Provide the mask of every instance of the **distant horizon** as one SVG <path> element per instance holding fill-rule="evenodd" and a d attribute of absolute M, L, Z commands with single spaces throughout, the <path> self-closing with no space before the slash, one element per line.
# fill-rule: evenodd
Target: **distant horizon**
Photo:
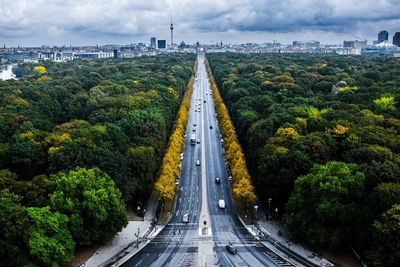
<path fill-rule="evenodd" d="M 280 41 L 279 39 L 263 40 L 259 41 L 251 40 L 245 40 L 242 42 L 234 41 L 212 40 L 208 42 L 203 42 L 196 40 L 191 42 L 183 39 L 178 41 L 179 42 L 174 41 L 174 45 L 179 45 L 183 41 L 187 45 L 194 45 L 198 42 L 204 45 L 213 45 L 223 43 L 223 45 L 239 45 L 249 43 L 263 44 L 268 43 L 272 43 L 276 42 L 285 45 L 291 45 L 295 41 L 299 41 L 304 43 L 314 41 L 318 41 L 322 45 L 339 45 L 343 44 L 343 41 L 352 41 L 357 40 L 362 41 L 367 40 L 367 45 L 372 45 L 374 41 L 378 40 L 377 38 L 373 39 L 351 38 L 345 38 L 336 42 L 324 42 L 317 38 L 312 39 L 288 38 L 284 41 Z M 0 44 L 0 50 L 4 47 L 5 44 L 6 48 L 17 48 L 18 46 L 24 48 L 33 48 L 47 46 L 51 48 L 54 47 L 81 47 L 86 46 L 90 47 L 101 46 L 129 46 L 133 44 L 140 44 L 138 43 L 150 44 L 150 37 L 156 37 L 156 40 L 166 40 L 169 46 L 168 38 L 158 38 L 155 36 L 149 36 L 148 40 L 136 39 L 134 41 L 122 43 L 122 42 L 109 41 L 97 42 L 83 42 L 67 44 L 57 44 L 41 43 L 37 42 L 34 44 L 20 44 L 8 45 L 4 42 Z M 389 32 L 389 37 L 388 42 L 392 44 L 392 39 Z"/>

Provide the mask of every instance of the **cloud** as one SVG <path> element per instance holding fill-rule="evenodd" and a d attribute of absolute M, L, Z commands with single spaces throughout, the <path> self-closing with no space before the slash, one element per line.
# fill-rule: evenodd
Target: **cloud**
<path fill-rule="evenodd" d="M 268 33 L 272 35 L 289 34 L 295 34 L 301 32 L 318 32 L 348 35 L 361 34 L 369 38 L 377 34 L 375 28 L 381 29 L 385 28 L 390 31 L 399 31 L 396 26 L 400 25 L 400 0 L 394 0 L 272 0 L 129 0 L 90 0 L 86 1 L 76 0 L 3 0 L 0 9 L 0 40 L 14 38 L 26 40 L 55 40 L 67 42 L 72 39 L 121 40 L 128 40 L 144 38 L 154 35 L 163 38 L 168 37 L 168 28 L 171 6 L 173 10 L 176 33 L 184 40 L 188 35 L 193 39 L 196 35 L 205 37 L 207 32 L 211 36 L 220 34 L 233 37 L 231 33 L 251 33 Z"/>

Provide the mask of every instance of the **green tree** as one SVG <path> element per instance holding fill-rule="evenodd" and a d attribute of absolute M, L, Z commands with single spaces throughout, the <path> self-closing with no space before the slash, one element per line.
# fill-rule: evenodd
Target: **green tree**
<path fill-rule="evenodd" d="M 386 212 L 382 214 L 381 218 L 375 221 L 373 225 L 373 245 L 368 254 L 368 258 L 372 266 L 400 266 L 400 241 L 399 243 L 400 235 L 400 204 L 395 204 Z"/>
<path fill-rule="evenodd" d="M 345 242 L 351 240 L 353 223 L 357 217 L 359 207 L 357 202 L 364 196 L 364 177 L 363 173 L 359 172 L 357 164 L 348 164 L 340 162 L 330 162 L 325 165 L 316 165 L 311 169 L 309 174 L 300 177 L 296 180 L 294 190 L 287 204 L 287 210 L 284 220 L 286 227 L 301 239 L 305 240 L 314 245 L 326 246 L 332 248 L 336 248 Z"/>
<path fill-rule="evenodd" d="M 68 215 L 70 219 L 69 226 L 70 231 L 75 241 L 79 244 L 90 244 L 97 241 L 106 241 L 113 237 L 120 230 L 127 225 L 127 213 L 120 192 L 115 186 L 110 177 L 96 168 L 90 169 L 84 169 L 79 167 L 67 173 L 61 172 L 54 175 L 50 176 L 50 182 L 53 192 L 49 197 L 52 209 Z"/>
<path fill-rule="evenodd" d="M 0 254 L 1 264 L 4 266 L 19 266 L 26 261 L 27 253 L 27 247 L 24 241 L 24 234 L 28 225 L 27 217 L 25 213 L 25 209 L 21 205 L 21 198 L 5 189 L 0 191 Z"/>
<path fill-rule="evenodd" d="M 58 266 L 62 263 L 66 263 L 72 260 L 75 244 L 68 229 L 68 217 L 65 215 L 58 212 L 51 212 L 49 207 L 38 208 L 34 207 L 26 208 L 29 220 L 29 227 L 27 233 L 27 243 L 30 256 L 34 264 L 41 266 Z"/>

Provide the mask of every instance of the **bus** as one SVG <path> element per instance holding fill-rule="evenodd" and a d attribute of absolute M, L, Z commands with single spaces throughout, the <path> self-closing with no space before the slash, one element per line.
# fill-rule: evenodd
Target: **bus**
<path fill-rule="evenodd" d="M 191 140 L 190 138 L 191 145 L 195 145 L 196 143 L 196 138 L 195 134 L 191 134 Z"/>

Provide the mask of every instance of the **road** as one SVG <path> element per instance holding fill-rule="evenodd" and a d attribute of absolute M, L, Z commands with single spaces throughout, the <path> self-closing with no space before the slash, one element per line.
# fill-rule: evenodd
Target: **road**
<path fill-rule="evenodd" d="M 203 252 L 198 249 L 202 241 L 201 230 L 204 226 L 203 221 L 208 220 L 207 226 L 211 226 L 210 239 L 212 258 L 207 254 L 207 266 L 293 266 L 264 246 L 250 234 L 240 221 L 236 213 L 232 202 L 227 170 L 224 160 L 220 134 L 217 121 L 207 73 L 204 63 L 204 55 L 198 55 L 198 66 L 186 133 L 184 155 L 182 162 L 181 176 L 176 208 L 169 223 L 148 245 L 121 266 L 198 266 Z M 233 255 L 228 252 L 225 247 L 229 242 L 237 248 L 237 254 Z M 196 133 L 196 139 L 200 139 L 200 144 L 190 145 L 190 138 L 192 133 Z M 220 209 L 217 204 L 219 199 L 225 199 L 226 209 Z M 189 224 L 182 223 L 182 218 L 185 213 L 189 214 Z M 215 183 L 216 176 L 222 180 L 220 184 Z M 196 160 L 200 160 L 201 166 L 196 166 Z M 202 190 L 202 186 L 207 190 L 206 194 Z M 206 195 L 207 199 L 202 199 L 202 195 Z"/>

